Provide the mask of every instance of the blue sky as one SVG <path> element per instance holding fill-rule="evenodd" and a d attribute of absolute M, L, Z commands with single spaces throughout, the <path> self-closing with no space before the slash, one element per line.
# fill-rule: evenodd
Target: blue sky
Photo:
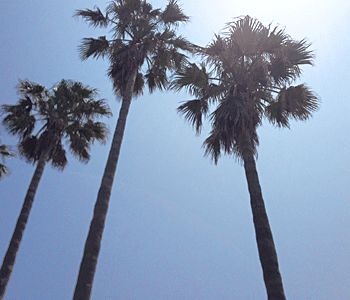
<path fill-rule="evenodd" d="M 150 95 L 146 93 L 133 101 L 127 123 L 91 299 L 265 299 L 266 295 L 256 246 L 247 188 L 243 168 L 231 157 L 222 157 L 217 166 L 203 155 L 202 143 L 211 128 L 206 124 L 202 136 L 196 137 L 193 129 L 175 112 L 179 102 L 191 97 L 183 93 L 157 93 Z M 272 1 L 246 1 L 242 4 L 231 1 L 181 1 L 184 12 L 191 16 L 191 23 L 179 28 L 182 34 L 195 43 L 205 46 L 233 17 L 249 14 L 267 25 L 271 22 L 285 26 L 288 33 L 296 39 L 308 38 L 316 54 L 315 67 L 306 67 L 301 82 L 306 82 L 322 99 L 322 107 L 309 122 L 292 122 L 290 130 L 279 130 L 266 123 L 259 129 L 260 142 L 257 166 L 278 254 L 287 299 L 350 300 L 350 184 L 350 119 L 349 83 L 350 79 L 349 36 L 350 4 L 346 1 L 295 1 L 284 4 Z M 47 166 L 40 184 L 5 299 L 21 300 L 68 299 L 72 297 L 86 236 L 111 140 L 104 146 L 96 145 L 92 148 L 90 164 L 84 165 L 71 156 L 65 172 L 59 172 Z M 19 79 L 27 79 L 51 87 L 63 78 L 78 80 L 99 90 L 101 98 L 107 98 L 115 116 L 106 121 L 113 132 L 119 107 L 106 74 L 107 62 L 90 60 L 81 63 L 76 49 L 82 37 L 96 37 L 106 33 L 89 27 L 81 21 L 72 18 L 75 9 L 92 8 L 95 4 L 104 10 L 107 2 L 98 0 L 72 1 L 3 1 L 0 5 L 2 16 L 0 23 L 0 104 L 14 104 L 18 99 L 15 88 Z M 19 159 L 6 160 L 12 174 L 0 181 L 0 255 L 2 259 L 13 231 L 34 167 Z M 2 142 L 15 146 L 16 141 L 1 130 Z M 151 1 L 154 7 L 165 7 L 166 1 Z"/>

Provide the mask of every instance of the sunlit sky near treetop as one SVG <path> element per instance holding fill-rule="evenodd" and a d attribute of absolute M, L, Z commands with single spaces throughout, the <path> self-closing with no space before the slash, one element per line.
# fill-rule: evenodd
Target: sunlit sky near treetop
<path fill-rule="evenodd" d="M 111 199 L 92 295 L 92 299 L 267 299 L 255 239 L 248 192 L 243 167 L 231 157 L 222 157 L 217 166 L 205 156 L 201 146 L 210 129 L 209 123 L 205 123 L 203 133 L 199 137 L 175 110 L 181 101 L 191 98 L 186 93 L 158 92 L 151 95 L 147 92 L 132 102 Z M 191 23 L 179 27 L 180 33 L 194 43 L 204 46 L 234 17 L 248 14 L 267 24 L 281 25 L 295 39 L 307 38 L 315 51 L 315 67 L 305 67 L 300 81 L 308 84 L 322 99 L 321 109 L 307 122 L 291 122 L 291 130 L 275 128 L 266 122 L 259 129 L 260 142 L 257 165 L 268 214 L 274 237 L 287 299 L 302 300 L 350 300 L 350 117 L 350 58 L 348 54 L 350 47 L 350 5 L 348 1 L 186 1 L 179 2 L 185 13 L 191 16 Z M 91 161 L 84 166 L 69 154 L 69 165 L 62 173 L 47 166 L 39 186 L 32 211 L 5 298 L 9 300 L 54 300 L 72 298 L 85 241 L 110 144 L 110 138 L 106 146 L 94 145 L 91 152 Z M 107 99 L 114 113 L 113 117 L 105 120 L 113 132 L 120 104 L 115 98 L 110 80 L 106 77 L 107 61 L 79 60 L 77 48 L 82 38 L 104 36 L 105 30 L 91 28 L 81 20 L 71 18 L 76 9 L 93 8 L 96 4 L 103 12 L 108 1 L 91 0 L 27 1 L 1 1 L 0 40 L 0 104 L 15 104 L 18 99 L 15 88 L 19 79 L 27 79 L 51 87 L 63 78 L 77 80 L 99 90 L 101 98 Z M 5 161 L 12 173 L 0 181 L 0 255 L 2 259 L 13 231 L 34 167 L 16 157 Z M 15 148 L 16 140 L 1 129 L 2 142 Z M 166 1 L 149 1 L 155 7 L 165 7 Z"/>

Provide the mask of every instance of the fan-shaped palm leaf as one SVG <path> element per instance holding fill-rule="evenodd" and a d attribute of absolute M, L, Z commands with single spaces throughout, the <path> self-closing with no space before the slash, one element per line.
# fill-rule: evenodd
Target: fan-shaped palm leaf
<path fill-rule="evenodd" d="M 208 84 L 208 80 L 209 76 L 204 65 L 201 66 L 201 69 L 197 64 L 189 63 L 182 68 L 178 70 L 174 76 L 171 84 L 171 88 L 176 91 L 178 91 L 184 88 L 194 95 L 198 97 L 203 96 L 203 90 Z"/>
<path fill-rule="evenodd" d="M 102 57 L 103 59 L 109 52 L 109 42 L 106 38 L 105 36 L 101 36 L 97 39 L 91 38 L 84 38 L 82 43 L 79 47 L 79 53 L 81 60 L 85 60 L 91 56 L 94 58 L 98 58 Z"/>
<path fill-rule="evenodd" d="M 292 118 L 296 120 L 300 120 L 304 121 L 311 117 L 313 112 L 317 111 L 319 107 L 319 99 L 317 95 L 313 92 L 304 84 L 301 84 L 297 86 L 291 86 L 287 88 L 282 88 L 279 93 L 277 98 L 267 106 L 265 111 L 266 115 L 271 123 L 276 125 L 280 127 L 289 127 L 289 119 Z"/>

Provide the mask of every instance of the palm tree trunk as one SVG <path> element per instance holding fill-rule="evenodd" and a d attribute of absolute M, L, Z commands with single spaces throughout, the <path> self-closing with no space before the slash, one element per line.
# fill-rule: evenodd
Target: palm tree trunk
<path fill-rule="evenodd" d="M 84 252 L 74 293 L 73 300 L 86 300 L 90 299 L 93 282 L 104 229 L 110 198 L 113 183 L 116 170 L 123 137 L 128 113 L 130 107 L 137 71 L 137 69 L 131 71 L 123 97 L 118 119 L 112 142 L 112 146 L 111 147 L 95 205 L 94 212 L 89 231 L 85 244 Z"/>
<path fill-rule="evenodd" d="M 0 270 L 0 300 L 4 299 L 4 295 L 12 273 L 17 255 L 28 220 L 29 216 L 34 200 L 35 195 L 45 167 L 47 160 L 48 155 L 46 151 L 39 160 L 31 181 L 25 197 L 24 202 L 15 227 L 9 246 L 4 258 L 2 266 Z"/>
<path fill-rule="evenodd" d="M 249 135 L 246 135 L 244 140 L 243 153 L 244 167 L 249 190 L 254 224 L 259 256 L 263 272 L 263 275 L 268 297 L 268 300 L 285 300 L 286 298 L 284 292 L 281 275 L 279 269 L 277 255 L 274 243 L 271 229 L 269 223 L 262 195 L 261 187 L 259 181 L 254 155 L 252 149 L 252 144 Z"/>

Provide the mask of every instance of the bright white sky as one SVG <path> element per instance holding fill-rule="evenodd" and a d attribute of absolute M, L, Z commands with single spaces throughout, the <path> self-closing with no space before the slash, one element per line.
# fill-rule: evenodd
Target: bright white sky
<path fill-rule="evenodd" d="M 204 156 L 201 145 L 209 129 L 207 125 L 201 137 L 196 137 L 193 131 L 175 111 L 180 101 L 188 99 L 187 94 L 157 93 L 150 95 L 146 93 L 132 103 L 111 201 L 93 292 L 93 299 L 223 299 L 266 299 L 256 247 L 248 195 L 243 168 L 230 157 L 221 158 L 217 167 Z M 259 130 L 260 140 L 258 170 L 274 236 L 287 297 L 293 300 L 350 300 L 350 237 L 350 158 L 349 84 L 350 60 L 348 53 L 350 30 L 350 6 L 348 1 L 182 1 L 181 3 L 185 12 L 192 17 L 190 24 L 180 27 L 181 33 L 193 42 L 204 46 L 234 17 L 248 14 L 257 18 L 265 24 L 280 24 L 296 39 L 308 38 L 316 52 L 315 67 L 306 67 L 302 78 L 322 99 L 321 109 L 307 123 L 292 123 L 291 130 L 279 130 L 266 123 Z M 96 196 L 110 144 L 93 146 L 91 163 L 83 165 L 70 156 L 68 168 L 61 174 L 48 166 L 41 181 L 8 290 L 6 299 L 60 300 L 71 299 Z M 107 121 L 113 132 L 119 107 L 113 96 L 111 85 L 106 76 L 107 63 L 99 61 L 79 62 L 77 48 L 80 38 L 103 35 L 103 31 L 87 27 L 83 22 L 71 18 L 75 9 L 99 7 L 103 10 L 107 2 L 99 0 L 21 1 L 5 1 L 0 5 L 2 13 L 0 24 L 0 103 L 14 104 L 18 99 L 14 88 L 19 78 L 32 80 L 50 87 L 62 78 L 78 80 L 100 90 L 101 97 L 108 99 L 115 116 Z M 0 258 L 5 253 L 34 168 L 19 159 L 6 161 L 13 174 L 0 182 Z M 15 140 L 1 131 L 2 141 L 15 146 Z M 159 0 L 150 2 L 156 7 L 165 7 L 166 1 Z"/>

